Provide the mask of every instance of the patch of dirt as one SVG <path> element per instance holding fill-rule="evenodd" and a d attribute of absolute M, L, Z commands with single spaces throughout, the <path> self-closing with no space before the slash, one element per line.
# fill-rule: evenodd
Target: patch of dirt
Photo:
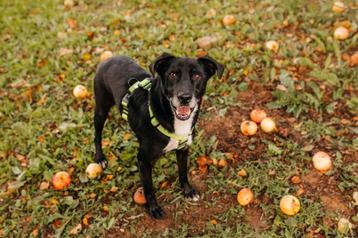
<path fill-rule="evenodd" d="M 235 200 L 232 196 L 221 194 L 213 194 L 209 197 L 204 197 L 202 201 L 198 203 L 189 203 L 177 204 L 179 203 L 171 204 L 162 204 L 164 209 L 165 209 L 166 215 L 164 219 L 157 220 L 152 218 L 143 210 L 143 216 L 136 221 L 136 237 L 141 237 L 145 234 L 151 234 L 153 235 L 161 233 L 168 228 L 176 229 L 182 224 L 188 224 L 188 231 L 191 236 L 205 234 L 205 229 L 207 224 L 218 215 L 223 213 L 236 204 Z M 129 235 L 131 233 L 126 228 L 121 226 L 122 225 L 119 220 L 116 225 L 107 233 L 106 237 L 118 237 L 118 234 L 121 234 L 121 237 L 134 237 Z"/>
<path fill-rule="evenodd" d="M 304 195 L 315 200 L 320 200 L 325 208 L 326 210 L 338 213 L 343 215 L 348 216 L 354 215 L 354 211 L 349 208 L 348 205 L 350 202 L 350 198 L 349 194 L 345 194 L 341 192 L 338 188 L 338 184 L 336 176 L 328 176 L 320 173 L 320 172 L 312 170 L 302 178 L 302 183 L 304 191 Z"/>
<path fill-rule="evenodd" d="M 261 209 L 262 208 L 256 207 L 258 206 L 252 207 L 254 206 L 250 206 L 246 209 L 245 214 L 245 218 L 246 220 L 251 226 L 255 231 L 261 231 L 269 228 L 270 226 L 267 221 L 264 217 L 264 215 Z"/>

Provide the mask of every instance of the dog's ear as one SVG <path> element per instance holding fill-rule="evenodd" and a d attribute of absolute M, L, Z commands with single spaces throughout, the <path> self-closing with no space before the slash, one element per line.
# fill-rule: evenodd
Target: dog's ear
<path fill-rule="evenodd" d="M 155 73 L 162 74 L 168 68 L 170 61 L 176 58 L 176 57 L 168 53 L 164 53 L 156 59 L 150 66 L 150 71 L 153 76 L 154 77 L 155 77 Z"/>
<path fill-rule="evenodd" d="M 207 74 L 209 78 L 215 74 L 216 73 L 219 78 L 221 78 L 223 74 L 224 68 L 224 66 L 219 63 L 209 56 L 205 56 L 197 59 L 199 63 L 203 66 L 205 71 Z"/>

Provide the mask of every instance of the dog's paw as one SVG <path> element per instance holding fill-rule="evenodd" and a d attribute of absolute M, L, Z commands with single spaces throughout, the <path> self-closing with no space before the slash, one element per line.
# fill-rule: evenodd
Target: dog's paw
<path fill-rule="evenodd" d="M 163 218 L 165 214 L 164 210 L 158 205 L 151 205 L 153 206 L 149 206 L 148 210 L 150 215 L 154 218 L 157 219 Z"/>
<path fill-rule="evenodd" d="M 95 162 L 100 165 L 101 165 L 102 168 L 105 169 L 107 165 L 107 161 L 105 157 L 100 157 L 96 159 L 95 158 Z"/>
<path fill-rule="evenodd" d="M 192 188 L 188 191 L 184 191 L 184 193 L 185 197 L 195 202 L 200 200 L 200 195 L 198 191 L 193 188 Z"/>

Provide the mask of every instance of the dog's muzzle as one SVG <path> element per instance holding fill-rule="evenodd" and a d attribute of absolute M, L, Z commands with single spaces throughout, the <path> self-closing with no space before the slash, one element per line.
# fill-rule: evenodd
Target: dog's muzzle
<path fill-rule="evenodd" d="M 170 99 L 170 104 L 174 114 L 177 119 L 184 121 L 189 119 L 197 104 L 197 99 L 196 101 L 195 97 L 191 97 L 190 100 L 185 103 L 185 105 L 182 104 L 176 95 L 175 97 L 174 97 Z"/>

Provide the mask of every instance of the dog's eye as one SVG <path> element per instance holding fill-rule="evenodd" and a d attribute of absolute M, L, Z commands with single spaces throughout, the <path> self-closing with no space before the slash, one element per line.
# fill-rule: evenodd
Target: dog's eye
<path fill-rule="evenodd" d="M 194 74 L 192 77 L 193 80 L 196 81 L 201 79 L 202 78 L 201 75 L 197 74 Z"/>
<path fill-rule="evenodd" d="M 168 78 L 171 80 L 175 80 L 177 77 L 176 73 L 173 73 L 173 72 L 169 74 Z"/>

